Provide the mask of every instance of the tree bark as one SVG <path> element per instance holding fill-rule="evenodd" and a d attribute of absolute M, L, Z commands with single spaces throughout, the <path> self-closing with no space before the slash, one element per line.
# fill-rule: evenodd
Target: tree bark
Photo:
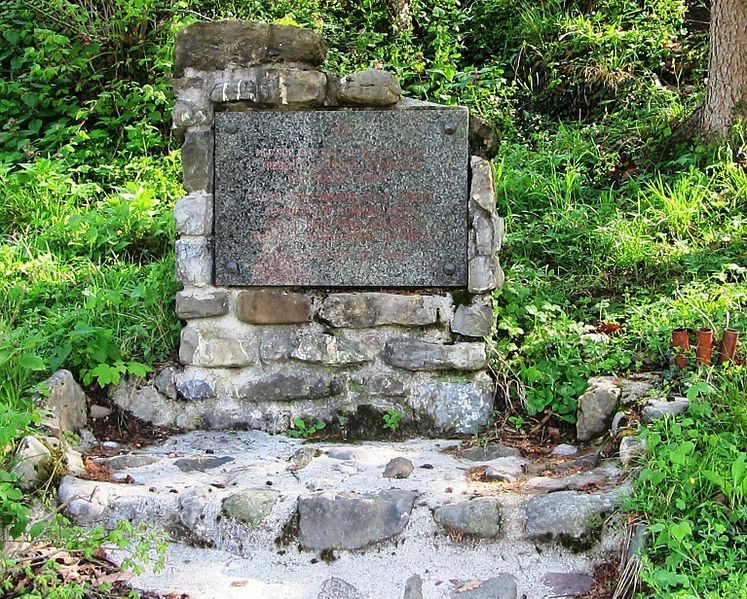
<path fill-rule="evenodd" d="M 394 23 L 396 30 L 402 33 L 408 32 L 412 30 L 412 19 L 410 11 L 410 0 L 388 0 L 389 5 L 393 16 Z"/>
<path fill-rule="evenodd" d="M 731 125 L 739 118 L 747 118 L 747 0 L 713 0 L 711 6 L 710 41 L 706 95 L 704 103 L 682 127 L 684 133 L 701 136 L 708 139 L 725 136 L 728 132 Z"/>

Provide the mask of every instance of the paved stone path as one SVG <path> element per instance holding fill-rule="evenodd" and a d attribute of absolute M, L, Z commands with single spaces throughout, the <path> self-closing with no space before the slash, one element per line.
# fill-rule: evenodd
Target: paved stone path
<path fill-rule="evenodd" d="M 513 448 L 494 446 L 461 452 L 457 441 L 421 439 L 397 443 L 371 442 L 362 444 L 312 443 L 254 432 L 195 432 L 168 439 L 159 445 L 97 459 L 111 468 L 114 482 L 98 482 L 67 476 L 58 491 L 72 518 L 82 524 L 100 523 L 112 527 L 121 519 L 154 524 L 168 531 L 171 538 L 164 572 L 146 572 L 134 580 L 135 586 L 146 589 L 187 592 L 197 599 L 346 599 L 539 598 L 577 595 L 589 588 L 594 565 L 608 559 L 618 548 L 619 532 L 615 518 L 608 518 L 630 486 L 615 461 L 599 462 L 597 455 L 564 449 L 558 455 L 529 460 Z"/>

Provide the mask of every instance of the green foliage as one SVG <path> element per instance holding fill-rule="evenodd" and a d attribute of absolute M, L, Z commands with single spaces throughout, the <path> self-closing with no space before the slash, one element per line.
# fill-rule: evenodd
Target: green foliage
<path fill-rule="evenodd" d="M 743 394 L 737 404 L 725 405 L 724 397 L 744 388 L 747 373 L 740 366 L 718 375 L 711 382 L 695 379 L 689 388 L 688 396 L 695 400 L 686 418 L 658 420 L 650 430 L 642 431 L 652 457 L 639 476 L 631 508 L 643 513 L 648 518 L 651 537 L 642 578 L 657 596 L 738 596 L 725 593 L 725 572 L 747 572 L 747 455 L 744 444 L 747 422 L 744 418 L 745 400 Z M 701 397 L 709 397 L 715 404 L 698 403 Z"/>
<path fill-rule="evenodd" d="M 384 428 L 389 430 L 393 432 L 397 430 L 400 426 L 403 415 L 402 413 L 393 409 L 389 409 L 383 416 L 384 424 Z"/>
<path fill-rule="evenodd" d="M 308 438 L 313 436 L 320 431 L 326 429 L 326 423 L 324 422 L 311 423 L 307 424 L 302 418 L 296 418 L 292 421 L 290 430 L 288 432 L 288 436 L 295 438 Z"/>

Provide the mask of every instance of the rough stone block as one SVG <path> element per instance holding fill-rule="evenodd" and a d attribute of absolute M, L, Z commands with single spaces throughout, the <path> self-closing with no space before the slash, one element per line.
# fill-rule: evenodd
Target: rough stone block
<path fill-rule="evenodd" d="M 500 142 L 499 136 L 496 128 L 488 122 L 483 119 L 470 113 L 469 132 L 470 154 L 490 160 L 497 154 Z"/>
<path fill-rule="evenodd" d="M 153 384 L 157 391 L 172 400 L 177 399 L 176 374 L 176 369 L 171 366 L 167 366 L 158 372 L 153 381 Z"/>
<path fill-rule="evenodd" d="M 51 427 L 55 436 L 60 437 L 67 432 L 76 432 L 87 425 L 87 410 L 86 395 L 80 386 L 75 380 L 71 372 L 64 370 L 59 370 L 45 381 L 50 393 L 42 402 L 42 408 L 52 413 Z"/>
<path fill-rule="evenodd" d="M 388 341 L 382 354 L 382 357 L 386 363 L 399 368 L 414 371 L 456 370 L 467 371 L 479 370 L 487 366 L 487 360 L 484 343 L 459 343 L 451 345 L 445 345 L 424 341 L 405 338 Z"/>
<path fill-rule="evenodd" d="M 302 107 L 323 106 L 327 95 L 327 75 L 321 71 L 299 68 L 269 67 L 258 67 L 244 71 L 240 77 L 218 83 L 211 89 L 210 99 L 215 103 L 245 101 L 260 105 L 275 106 Z"/>
<path fill-rule="evenodd" d="M 324 61 L 327 49 L 323 37 L 312 31 L 296 27 L 244 21 L 215 21 L 195 23 L 177 32 L 174 51 L 174 77 L 182 77 L 188 67 L 197 71 L 215 71 L 245 67 L 265 62 L 297 62 L 312 65 L 319 65 Z"/>
<path fill-rule="evenodd" d="M 401 93 L 401 88 L 396 76 L 389 72 L 377 69 L 368 69 L 363 71 L 345 76 L 340 79 L 337 97 L 340 103 L 367 106 L 388 106 L 398 103 Z"/>
<path fill-rule="evenodd" d="M 246 334 L 233 330 L 229 330 L 216 327 L 210 328 L 200 328 L 189 325 L 182 330 L 179 352 L 179 359 L 184 364 L 211 368 L 220 367 L 239 367 L 252 365 L 257 362 L 259 342 L 256 335 Z"/>
<path fill-rule="evenodd" d="M 343 338 L 339 338 L 333 335 L 320 334 L 318 335 L 307 335 L 300 337 L 297 348 L 292 352 L 291 357 L 304 362 L 337 366 L 359 364 L 368 361 L 368 356 L 352 342 Z"/>
<path fill-rule="evenodd" d="M 470 197 L 476 204 L 490 214 L 494 213 L 496 209 L 496 195 L 493 169 L 491 162 L 483 158 L 474 155 L 471 159 L 471 174 Z"/>
<path fill-rule="evenodd" d="M 472 219 L 472 229 L 475 239 L 475 251 L 476 255 L 489 256 L 494 253 L 494 225 L 490 217 L 480 210 L 475 210 Z"/>
<path fill-rule="evenodd" d="M 472 305 L 462 305 L 458 306 L 451 324 L 451 330 L 458 334 L 471 337 L 484 337 L 490 334 L 494 320 L 493 316 L 492 303 L 489 297 L 485 298 L 476 298 Z"/>
<path fill-rule="evenodd" d="M 236 309 L 237 318 L 245 322 L 259 324 L 284 324 L 309 322 L 311 318 L 311 299 L 305 294 L 265 290 L 242 291 L 238 297 Z"/>
<path fill-rule="evenodd" d="M 437 323 L 438 319 L 438 304 L 425 296 L 388 294 L 382 293 L 344 293 L 329 295 L 324 301 L 320 313 L 321 317 L 333 326 L 341 328 L 361 328 L 393 324 L 394 325 L 421 326 Z"/>
<path fill-rule="evenodd" d="M 176 296 L 176 314 L 181 319 L 187 320 L 199 318 L 219 316 L 227 314 L 229 309 L 228 302 L 228 294 L 224 289 L 193 289 L 180 291 Z"/>
<path fill-rule="evenodd" d="M 485 372 L 471 380 L 460 382 L 433 381 L 413 388 L 409 396 L 409 400 L 416 412 L 425 415 L 433 420 L 435 429 L 442 432 L 453 432 L 461 434 L 474 434 L 489 425 L 491 421 L 495 390 L 493 382 Z"/>
<path fill-rule="evenodd" d="M 501 251 L 504 236 L 505 234 L 505 223 L 504 219 L 496 214 L 493 214 L 491 220 L 493 231 L 493 245 L 492 254 L 495 254 Z"/>
<path fill-rule="evenodd" d="M 497 257 L 491 256 L 477 256 L 469 260 L 468 271 L 468 291 L 472 293 L 481 293 L 495 289 L 500 289 L 504 281 L 504 274 Z"/>
<path fill-rule="evenodd" d="M 588 441 L 602 435 L 608 431 L 616 407 L 621 395 L 621 390 L 616 377 L 608 377 L 602 376 L 589 379 L 587 391 L 578 399 L 577 421 L 576 425 L 577 437 L 580 441 Z"/>
<path fill-rule="evenodd" d="M 211 129 L 191 129 L 186 133 L 181 152 L 183 171 L 183 187 L 187 192 L 201 191 L 212 192 L 213 182 L 213 135 Z"/>
<path fill-rule="evenodd" d="M 343 386 L 339 379 L 325 372 L 309 371 L 298 369 L 286 372 L 276 372 L 262 375 L 245 380 L 236 385 L 236 394 L 240 399 L 255 400 L 279 400 L 314 399 L 333 396 L 342 392 Z"/>
<path fill-rule="evenodd" d="M 353 493 L 325 493 L 299 498 L 298 503 L 299 525 L 299 542 L 302 547 L 316 550 L 333 549 L 354 550 L 400 535 L 409 521 L 409 517 L 416 497 L 416 493 L 397 489 L 391 489 L 368 495 L 360 495 Z"/>
<path fill-rule="evenodd" d="M 172 133 L 182 139 L 187 130 L 192 127 L 208 127 L 212 125 L 213 113 L 210 109 L 190 101 L 184 100 L 180 100 L 176 102 L 172 112 Z"/>
<path fill-rule="evenodd" d="M 174 217 L 178 233 L 183 235 L 204 236 L 212 234 L 213 224 L 213 195 L 200 192 L 194 192 L 180 199 L 176 204 L 174 208 Z"/>
<path fill-rule="evenodd" d="M 179 378 L 176 383 L 177 392 L 179 397 L 187 401 L 197 401 L 213 399 L 217 396 L 216 392 L 210 381 L 198 376 L 191 376 Z"/>
<path fill-rule="evenodd" d="M 501 531 L 501 514 L 499 501 L 492 498 L 479 498 L 458 503 L 453 505 L 437 507 L 434 511 L 434 520 L 449 531 L 453 531 L 482 538 L 495 538 L 499 536 Z"/>
<path fill-rule="evenodd" d="M 400 374 L 393 372 L 374 375 L 367 379 L 366 384 L 366 388 L 371 395 L 378 396 L 388 396 L 393 397 L 404 396 L 406 391 L 405 383 Z"/>
<path fill-rule="evenodd" d="M 175 255 L 176 277 L 178 281 L 185 285 L 191 285 L 197 287 L 204 287 L 212 284 L 212 274 L 213 268 L 212 247 L 206 238 L 179 239 L 175 243 Z"/>

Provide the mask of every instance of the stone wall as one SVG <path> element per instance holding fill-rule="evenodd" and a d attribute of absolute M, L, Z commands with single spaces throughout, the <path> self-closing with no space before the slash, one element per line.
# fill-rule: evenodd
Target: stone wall
<path fill-rule="evenodd" d="M 495 386 L 488 372 L 484 337 L 490 333 L 493 321 L 491 291 L 501 285 L 503 276 L 497 257 L 503 234 L 503 220 L 495 214 L 496 201 L 490 156 L 495 150 L 495 133 L 478 120 L 470 120 L 472 154 L 471 159 L 469 201 L 468 289 L 458 290 L 344 290 L 218 287 L 214 283 L 213 248 L 213 119 L 216 111 L 285 110 L 363 110 L 367 109 L 418 110 L 430 105 L 401 97 L 397 78 L 384 71 L 368 70 L 340 78 L 318 69 L 326 54 L 325 42 L 315 33 L 297 28 L 243 22 L 197 23 L 179 32 L 175 51 L 175 82 L 174 132 L 185 139 L 182 151 L 185 196 L 177 202 L 174 213 L 179 237 L 176 243 L 176 274 L 184 288 L 176 297 L 177 316 L 185 321 L 178 357 L 183 367 L 160 372 L 154 387 L 121 389 L 118 403 L 138 410 L 157 424 L 210 428 L 250 427 L 279 432 L 287 430 L 293 418 L 338 423 L 342 428 L 361 411 L 375 414 L 394 409 L 426 431 L 473 432 L 490 422 Z"/>

